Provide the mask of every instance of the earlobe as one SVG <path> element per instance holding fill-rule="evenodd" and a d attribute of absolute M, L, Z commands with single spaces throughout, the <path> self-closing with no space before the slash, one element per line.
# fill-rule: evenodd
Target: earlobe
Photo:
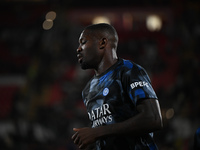
<path fill-rule="evenodd" d="M 105 47 L 107 44 L 107 39 L 106 38 L 102 38 L 100 42 L 100 49 L 106 48 Z"/>

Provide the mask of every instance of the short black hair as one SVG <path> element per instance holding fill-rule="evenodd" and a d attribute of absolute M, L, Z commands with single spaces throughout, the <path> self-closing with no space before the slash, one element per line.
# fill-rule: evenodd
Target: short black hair
<path fill-rule="evenodd" d="M 86 27 L 85 30 L 95 31 L 104 32 L 115 36 L 116 34 L 117 36 L 117 33 L 115 29 L 112 25 L 105 23 L 100 23 L 98 24 L 93 24 Z"/>

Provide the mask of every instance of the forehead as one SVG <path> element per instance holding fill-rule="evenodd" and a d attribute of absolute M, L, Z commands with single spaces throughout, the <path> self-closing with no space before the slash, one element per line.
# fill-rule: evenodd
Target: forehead
<path fill-rule="evenodd" d="M 89 38 L 89 36 L 87 32 L 87 31 L 84 30 L 80 35 L 79 40 L 86 39 L 84 38 Z"/>
<path fill-rule="evenodd" d="M 84 29 L 80 36 L 79 40 L 82 39 L 86 39 L 84 38 L 90 39 L 88 38 L 95 40 L 95 39 L 99 39 L 101 37 L 101 33 L 97 32 L 99 31 L 94 31 L 89 29 L 85 29 L 85 31 Z"/>

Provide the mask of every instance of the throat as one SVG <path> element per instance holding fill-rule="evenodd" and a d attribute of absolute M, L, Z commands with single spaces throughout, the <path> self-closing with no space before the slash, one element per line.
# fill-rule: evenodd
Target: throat
<path fill-rule="evenodd" d="M 112 62 L 108 63 L 100 63 L 100 64 L 96 70 L 95 68 L 95 75 L 98 76 L 99 76 L 105 72 L 115 64 L 117 63 L 118 59 L 113 60 Z"/>

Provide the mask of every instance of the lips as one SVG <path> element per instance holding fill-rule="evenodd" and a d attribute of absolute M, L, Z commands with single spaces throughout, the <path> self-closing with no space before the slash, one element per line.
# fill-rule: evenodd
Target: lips
<path fill-rule="evenodd" d="M 81 63 L 82 61 L 83 56 L 79 53 L 77 54 L 78 62 Z"/>

